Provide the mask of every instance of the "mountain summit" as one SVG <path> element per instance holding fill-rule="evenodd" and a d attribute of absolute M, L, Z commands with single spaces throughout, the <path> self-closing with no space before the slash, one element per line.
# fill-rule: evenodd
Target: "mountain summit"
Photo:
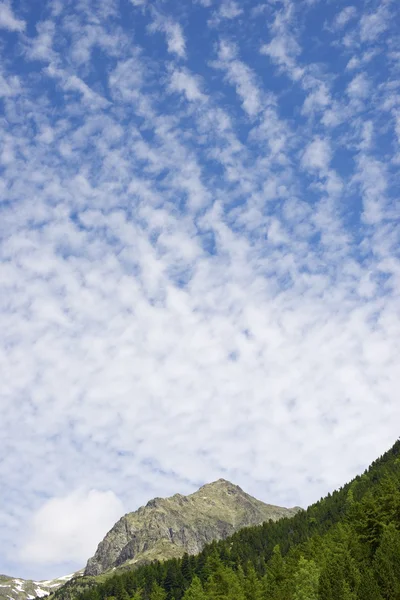
<path fill-rule="evenodd" d="M 186 496 L 178 494 L 168 498 L 155 498 L 136 511 L 125 515 L 117 522 L 100 543 L 94 556 L 89 559 L 85 571 L 85 575 L 98 575 L 115 567 L 142 563 L 157 559 L 165 559 L 182 556 L 185 552 L 196 555 L 208 542 L 225 538 L 243 527 L 259 524 L 270 519 L 275 521 L 283 517 L 291 517 L 300 509 L 296 508 L 288 509 L 264 503 L 247 494 L 238 486 L 223 479 L 219 480 L 203 486 L 193 494 Z"/>

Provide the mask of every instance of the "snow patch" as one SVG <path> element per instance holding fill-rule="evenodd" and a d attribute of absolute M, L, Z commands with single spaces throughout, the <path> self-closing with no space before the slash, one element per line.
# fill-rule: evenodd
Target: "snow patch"
<path fill-rule="evenodd" d="M 76 574 L 74 573 L 73 573 L 57 578 L 58 581 L 70 579 Z"/>
<path fill-rule="evenodd" d="M 33 581 L 34 585 L 50 587 L 55 587 L 60 586 L 63 582 L 67 581 L 72 578 L 75 574 L 76 573 L 73 573 L 66 575 L 56 578 L 52 580 L 43 580 L 34 582 Z"/>
<path fill-rule="evenodd" d="M 15 589 L 20 592 L 23 592 L 23 581 L 18 579 L 14 579 L 13 582 L 15 585 Z"/>

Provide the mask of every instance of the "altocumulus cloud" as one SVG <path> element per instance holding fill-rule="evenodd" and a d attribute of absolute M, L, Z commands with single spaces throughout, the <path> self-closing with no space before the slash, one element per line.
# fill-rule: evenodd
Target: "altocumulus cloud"
<path fill-rule="evenodd" d="M 332 3 L 284 1 L 265 4 L 197 0 L 186 4 L 132 0 L 68 3 L 46 0 L 38 12 L 34 5 L 0 1 L 0 26 L 5 39 L 0 74 L 1 111 L 0 180 L 1 292 L 0 296 L 1 442 L 0 572 L 39 579 L 60 575 L 82 567 L 104 533 L 119 516 L 156 496 L 190 492 L 205 482 L 225 476 L 263 500 L 284 505 L 306 505 L 359 472 L 397 438 L 400 419 L 398 388 L 400 371 L 398 170 L 399 166 L 398 4 L 376 0 L 337 7 Z"/>

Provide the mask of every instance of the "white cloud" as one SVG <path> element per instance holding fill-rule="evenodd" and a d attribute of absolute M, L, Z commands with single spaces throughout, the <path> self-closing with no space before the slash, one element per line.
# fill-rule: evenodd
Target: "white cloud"
<path fill-rule="evenodd" d="M 228 82 L 235 86 L 236 91 L 242 102 L 243 109 L 249 116 L 254 117 L 261 111 L 263 104 L 263 100 L 262 95 L 257 85 L 256 78 L 253 71 L 244 63 L 237 58 L 235 46 L 227 41 L 221 41 L 218 50 L 218 60 L 211 63 L 215 68 L 224 70 L 226 73 L 226 78 Z"/>
<path fill-rule="evenodd" d="M 37 34 L 34 38 L 27 43 L 27 55 L 30 60 L 39 60 L 47 62 L 55 61 L 55 54 L 52 47 L 55 30 L 55 24 L 51 21 L 44 21 L 37 24 L 36 28 Z"/>
<path fill-rule="evenodd" d="M 347 88 L 347 92 L 349 96 L 356 98 L 364 98 L 369 94 L 370 86 L 367 78 L 364 73 L 358 73 L 349 84 Z"/>
<path fill-rule="evenodd" d="M 387 5 L 383 2 L 376 12 L 363 15 L 360 21 L 360 35 L 361 41 L 373 41 L 383 33 L 387 29 L 390 15 Z"/>
<path fill-rule="evenodd" d="M 0 97 L 9 97 L 14 96 L 22 92 L 22 88 L 19 77 L 15 76 L 8 77 L 3 75 L 0 71 Z"/>
<path fill-rule="evenodd" d="M 5 29 L 10 31 L 21 32 L 25 30 L 26 25 L 25 21 L 20 19 L 16 18 L 12 10 L 11 6 L 9 2 L 0 2 L 0 29 Z"/>
<path fill-rule="evenodd" d="M 303 154 L 302 159 L 302 163 L 305 168 L 310 169 L 319 169 L 323 170 L 328 169 L 331 158 L 331 152 L 329 142 L 325 139 L 317 138 L 308 145 Z"/>
<path fill-rule="evenodd" d="M 211 27 L 218 27 L 224 19 L 228 20 L 232 20 L 243 14 L 243 10 L 238 3 L 233 0 L 224 0 L 220 5 L 217 10 L 214 11 L 211 18 L 209 19 L 208 24 Z"/>
<path fill-rule="evenodd" d="M 185 70 L 174 70 L 171 75 L 170 88 L 173 91 L 183 93 L 186 97 L 188 101 L 205 101 L 207 97 L 201 91 L 199 82 L 198 78 L 195 77 Z"/>
<path fill-rule="evenodd" d="M 334 21 L 334 27 L 340 29 L 344 27 L 348 22 L 356 17 L 357 13 L 357 9 L 353 6 L 348 6 L 343 9 L 340 12 L 335 18 Z"/>
<path fill-rule="evenodd" d="M 358 172 L 354 179 L 360 184 L 362 193 L 364 211 L 363 212 L 363 218 L 366 223 L 372 225 L 380 222 L 385 216 L 386 195 L 387 185 L 387 179 L 384 165 L 378 161 L 365 154 L 361 154 L 358 160 Z"/>
<path fill-rule="evenodd" d="M 219 13 L 220 17 L 228 19 L 234 19 L 243 13 L 243 9 L 239 7 L 238 3 L 233 0 L 226 0 L 220 5 Z"/>
<path fill-rule="evenodd" d="M 357 52 L 357 54 L 351 58 L 346 66 L 346 70 L 352 70 L 357 69 L 368 64 L 377 54 L 377 50 L 373 48 L 374 49 L 369 49 L 362 53 Z"/>
<path fill-rule="evenodd" d="M 296 41 L 292 37 L 282 34 L 275 37 L 267 44 L 261 46 L 260 53 L 270 57 L 271 60 L 287 70 L 288 70 L 291 76 L 295 81 L 302 77 L 303 71 L 296 63 L 296 59 L 300 52 L 300 49 Z"/>
<path fill-rule="evenodd" d="M 169 18 L 162 17 L 154 11 L 154 21 L 148 29 L 153 32 L 161 32 L 165 34 L 167 44 L 168 52 L 176 55 L 184 59 L 186 55 L 186 44 L 185 39 L 181 25 L 177 22 Z"/>
<path fill-rule="evenodd" d="M 328 87 L 324 82 L 319 81 L 310 86 L 311 90 L 304 102 L 302 110 L 305 114 L 313 114 L 318 111 L 322 110 L 326 107 L 331 103 L 331 99 Z"/>
<path fill-rule="evenodd" d="M 277 10 L 274 18 L 269 26 L 271 34 L 271 41 L 267 44 L 263 44 L 260 48 L 261 54 L 268 56 L 272 62 L 276 64 L 284 71 L 295 81 L 300 80 L 304 74 L 304 69 L 298 65 L 298 58 L 301 53 L 301 47 L 297 39 L 297 32 L 294 26 L 293 14 L 295 9 L 294 3 L 286 2 L 281 10 Z"/>
<path fill-rule="evenodd" d="M 81 79 L 74 74 L 70 74 L 57 67 L 53 64 L 50 64 L 45 71 L 49 76 L 57 80 L 66 92 L 76 92 L 80 94 L 84 102 L 90 107 L 95 108 L 104 107 L 108 105 L 108 101 L 93 90 Z"/>
<path fill-rule="evenodd" d="M 103 492 L 96 490 L 85 491 L 78 490 L 63 497 L 55 497 L 48 500 L 39 508 L 33 516 L 20 551 L 20 559 L 26 563 L 52 566 L 67 563 L 75 563 L 84 566 L 88 557 L 93 554 L 99 542 L 110 528 L 124 513 L 121 501 L 110 491 Z"/>
<path fill-rule="evenodd" d="M 348 70 L 352 70 L 358 68 L 360 64 L 360 60 L 357 56 L 353 56 L 349 61 L 346 66 L 347 71 Z"/>

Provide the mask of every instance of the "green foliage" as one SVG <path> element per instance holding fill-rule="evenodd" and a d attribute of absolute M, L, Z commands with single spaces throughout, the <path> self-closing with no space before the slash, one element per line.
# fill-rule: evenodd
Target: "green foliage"
<path fill-rule="evenodd" d="M 277 600 L 400 600 L 400 440 L 390 451 L 374 462 L 366 472 L 338 490 L 291 518 L 244 529 L 225 540 L 211 543 L 198 555 L 147 564 L 111 577 L 96 585 L 93 580 L 80 582 L 80 588 L 71 582 L 55 593 L 55 600 L 127 600 Z"/>
<path fill-rule="evenodd" d="M 166 600 L 167 596 L 165 589 L 163 589 L 160 585 L 156 584 L 154 584 L 150 595 L 150 600 Z"/>
<path fill-rule="evenodd" d="M 295 589 L 293 597 L 293 600 L 318 600 L 318 595 L 320 571 L 314 560 L 307 560 L 301 555 L 298 568 L 294 575 L 294 583 Z"/>
<path fill-rule="evenodd" d="M 208 600 L 200 580 L 197 576 L 194 576 L 189 587 L 185 592 L 183 596 L 183 600 Z"/>
<path fill-rule="evenodd" d="M 246 574 L 243 573 L 243 578 L 238 577 L 241 582 L 243 588 L 244 594 L 246 600 L 264 600 L 264 592 L 262 582 L 255 571 L 254 566 L 250 564 L 246 570 Z"/>
<path fill-rule="evenodd" d="M 286 581 L 286 570 L 284 561 L 282 557 L 279 545 L 276 545 L 273 550 L 272 555 L 267 566 L 267 572 L 264 578 L 264 588 L 266 597 L 273 597 L 278 595 L 279 590 L 283 588 Z"/>
<path fill-rule="evenodd" d="M 223 565 L 219 565 L 208 581 L 206 587 L 207 598 L 210 600 L 246 600 L 244 592 L 238 576 L 232 569 Z"/>
<path fill-rule="evenodd" d="M 386 528 L 382 536 L 381 542 L 376 552 L 373 563 L 374 572 L 382 595 L 385 600 L 400 600 L 400 533 L 396 528 L 394 523 L 390 523 Z"/>
<path fill-rule="evenodd" d="M 360 581 L 357 593 L 357 600 L 383 600 L 379 587 L 378 583 L 375 578 L 372 569 L 366 567 L 364 571 L 361 575 Z"/>

